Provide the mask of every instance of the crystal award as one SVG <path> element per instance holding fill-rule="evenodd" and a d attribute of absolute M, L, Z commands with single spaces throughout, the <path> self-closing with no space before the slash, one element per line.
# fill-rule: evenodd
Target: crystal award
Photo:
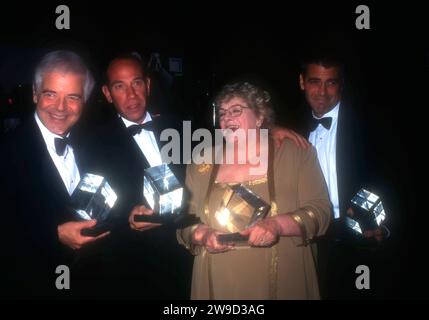
<path fill-rule="evenodd" d="M 250 227 L 259 220 L 264 218 L 268 213 L 271 207 L 271 206 L 245 186 L 241 184 L 239 184 L 228 187 L 225 191 L 220 204 L 219 208 L 215 213 L 216 224 L 215 228 L 226 233 L 218 235 L 219 242 L 247 242 L 248 237 L 242 236 L 240 232 Z"/>
<path fill-rule="evenodd" d="M 94 219 L 97 220 L 97 225 L 90 229 L 84 229 L 82 234 L 87 235 L 95 235 L 104 231 L 105 231 L 105 224 L 114 205 L 117 199 L 117 195 L 104 177 L 87 172 L 79 182 L 71 197 L 71 204 L 74 211 L 82 220 L 90 220 Z"/>
<path fill-rule="evenodd" d="M 386 215 L 381 198 L 377 195 L 363 188 L 361 188 L 351 200 L 351 206 L 353 210 L 353 216 L 351 217 L 347 216 L 346 219 L 347 226 L 351 229 L 360 234 L 362 234 L 363 231 L 377 229 L 385 219 Z"/>
<path fill-rule="evenodd" d="M 151 167 L 144 170 L 144 178 L 143 193 L 147 203 L 154 212 L 154 215 L 137 215 L 134 219 L 138 222 L 152 222 L 161 223 L 176 222 L 183 217 L 182 207 L 183 195 L 184 191 L 182 186 L 167 164 L 162 164 L 162 165 Z"/>

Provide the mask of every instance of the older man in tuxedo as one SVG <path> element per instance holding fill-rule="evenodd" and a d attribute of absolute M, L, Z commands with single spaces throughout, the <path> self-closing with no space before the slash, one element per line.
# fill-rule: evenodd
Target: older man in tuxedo
<path fill-rule="evenodd" d="M 54 51 L 45 55 L 36 68 L 33 85 L 33 100 L 36 105 L 35 113 L 15 132 L 3 139 L 1 146 L 1 198 L 3 206 L 2 210 L 4 255 L 1 266 L 1 295 L 7 297 L 54 297 L 69 296 L 74 292 L 72 280 L 70 284 L 70 290 L 58 290 L 56 284 L 57 277 L 56 268 L 60 265 L 65 265 L 70 268 L 78 259 L 80 249 L 105 236 L 109 233 L 104 233 L 96 237 L 82 236 L 81 230 L 95 225 L 95 221 L 79 221 L 71 209 L 70 198 L 82 175 L 85 161 L 73 130 L 80 117 L 85 103 L 90 95 L 94 82 L 90 72 L 81 58 L 75 53 L 68 51 Z M 71 274 L 73 280 L 73 268 Z"/>

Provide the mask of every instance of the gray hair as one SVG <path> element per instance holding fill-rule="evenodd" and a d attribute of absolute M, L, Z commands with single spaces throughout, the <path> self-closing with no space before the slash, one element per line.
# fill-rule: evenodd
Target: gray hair
<path fill-rule="evenodd" d="M 56 71 L 64 73 L 72 73 L 84 76 L 85 80 L 84 85 L 84 101 L 87 101 L 94 87 L 95 83 L 93 76 L 81 57 L 72 51 L 62 50 L 50 52 L 44 56 L 37 66 L 35 72 L 33 82 L 33 86 L 36 93 L 40 93 L 44 74 L 48 72 Z"/>
<path fill-rule="evenodd" d="M 248 105 L 248 107 L 254 111 L 257 117 L 261 116 L 265 117 L 261 128 L 271 128 L 274 123 L 274 113 L 273 109 L 271 105 L 271 98 L 269 93 L 255 85 L 248 82 L 235 82 L 237 83 L 226 84 L 216 96 L 214 102 L 216 108 L 220 108 L 221 104 L 229 101 L 235 97 L 239 97 L 245 100 Z"/>

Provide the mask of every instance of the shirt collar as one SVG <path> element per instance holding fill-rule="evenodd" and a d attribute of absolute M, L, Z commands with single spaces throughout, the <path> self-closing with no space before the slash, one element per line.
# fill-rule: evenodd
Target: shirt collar
<path fill-rule="evenodd" d="M 139 124 L 128 120 L 120 115 L 118 115 L 122 120 L 127 128 L 131 126 L 132 125 L 137 125 Z M 143 124 L 147 122 L 152 121 L 152 120 L 151 116 L 149 112 L 146 112 L 145 118 L 142 123 Z"/>
<path fill-rule="evenodd" d="M 55 138 L 60 138 L 62 139 L 63 137 L 51 132 L 42 122 L 39 117 L 37 113 L 35 111 L 34 116 L 37 124 L 40 129 L 41 132 L 44 140 L 48 148 L 49 149 L 55 152 L 56 151 L 55 144 L 54 142 Z M 68 133 L 65 137 L 69 137 L 70 133 Z"/>
<path fill-rule="evenodd" d="M 319 118 L 312 113 L 313 118 L 318 119 L 324 118 L 327 117 L 332 117 L 332 120 L 333 122 L 337 120 L 338 116 L 338 114 L 340 106 L 340 102 L 338 102 L 336 106 L 331 110 L 327 113 L 322 116 L 323 117 Z"/>

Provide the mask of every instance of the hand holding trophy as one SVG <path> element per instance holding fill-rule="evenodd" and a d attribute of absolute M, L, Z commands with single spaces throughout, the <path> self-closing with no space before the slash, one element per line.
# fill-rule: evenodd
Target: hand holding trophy
<path fill-rule="evenodd" d="M 78 215 L 81 220 L 86 220 L 86 221 L 95 219 L 97 221 L 96 225 L 88 229 L 83 229 L 81 234 L 85 236 L 96 236 L 107 231 L 109 229 L 108 224 L 108 219 L 111 211 L 117 199 L 117 195 L 104 177 L 94 174 L 86 173 L 82 178 L 71 196 L 71 202 L 74 212 Z"/>
<path fill-rule="evenodd" d="M 363 235 L 367 239 L 369 234 L 373 234 L 376 239 L 380 242 L 383 239 L 389 237 L 389 230 L 383 224 L 386 218 L 386 213 L 381 198 L 377 195 L 363 188 L 361 188 L 351 200 L 351 206 L 347 212 L 346 223 L 348 227 L 358 236 Z"/>
<path fill-rule="evenodd" d="M 247 244 L 248 237 L 241 234 L 242 231 L 252 226 L 258 221 L 264 218 L 268 213 L 271 207 L 262 199 L 242 184 L 238 184 L 227 188 L 222 199 L 219 209 L 216 211 L 215 216 L 218 223 L 218 229 L 226 233 L 218 235 L 218 241 L 221 243 Z"/>
<path fill-rule="evenodd" d="M 183 226 L 187 224 L 191 224 L 195 223 L 193 220 L 194 215 L 186 214 L 183 207 L 183 199 L 184 189 L 172 171 L 166 163 L 158 166 L 152 167 L 145 169 L 144 176 L 143 194 L 149 207 L 153 212 L 153 214 L 134 215 L 134 222 L 146 222 L 164 224 L 170 224 L 170 223 Z"/>

